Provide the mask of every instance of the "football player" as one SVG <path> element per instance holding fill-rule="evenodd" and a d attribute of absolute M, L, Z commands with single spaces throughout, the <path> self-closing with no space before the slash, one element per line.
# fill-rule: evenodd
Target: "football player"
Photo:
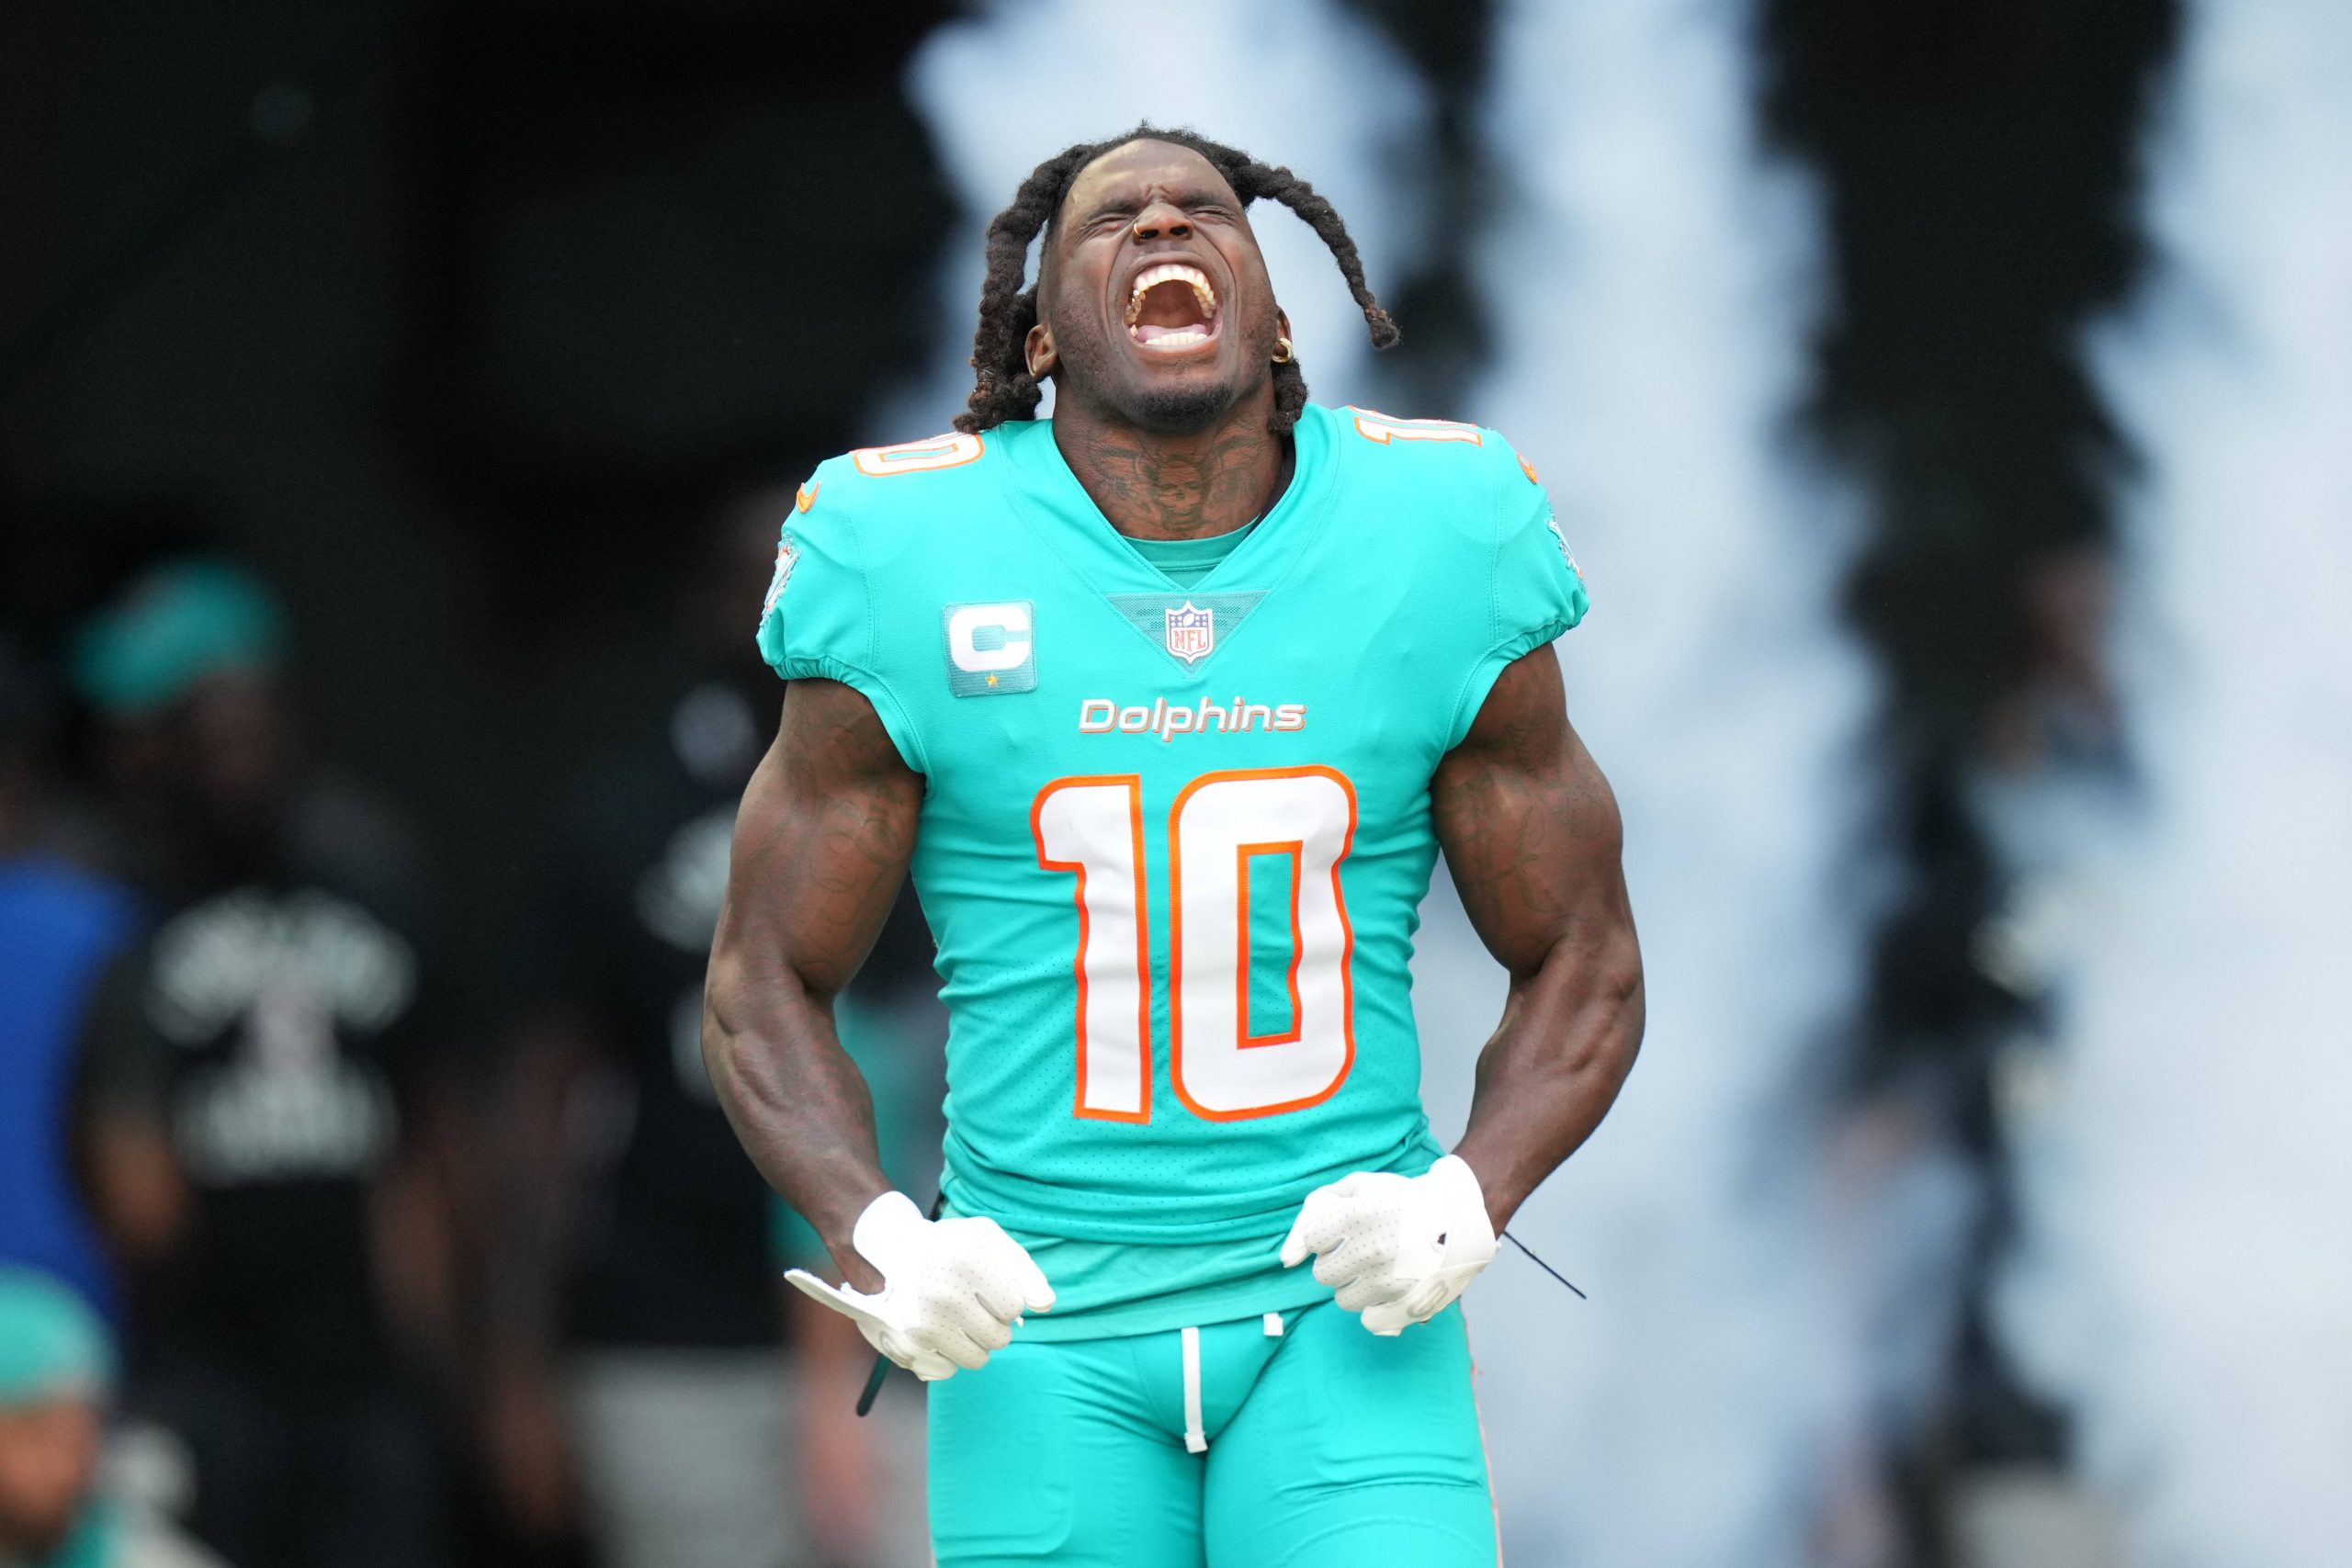
<path fill-rule="evenodd" d="M 795 1280 L 853 1318 L 883 1355 L 930 1381 L 931 1512 L 940 1563 L 1490 1565 L 1496 1537 L 1458 1295 L 1495 1254 L 1498 1232 L 1604 1116 L 1635 1056 L 1644 998 L 1612 795 L 1568 722 L 1553 642 L 1583 616 L 1588 594 L 1532 468 L 1491 429 L 1312 404 L 1246 209 L 1271 198 L 1308 222 L 1330 247 L 1379 347 L 1396 340 L 1333 208 L 1290 172 L 1187 132 L 1144 129 L 1043 163 L 991 225 L 970 406 L 949 435 L 831 459 L 800 491 L 783 535 L 758 640 L 787 687 L 781 734 L 745 794 L 707 985 L 705 1054 L 752 1159 L 825 1238 L 844 1283 Z M 933 929 L 951 1022 L 944 1190 L 933 1213 L 882 1178 L 865 1087 L 838 1043 L 831 1013 L 910 867 Z M 1468 1131 L 1449 1154 L 1430 1134 L 1407 969 L 1420 902 L 1441 849 L 1476 931 L 1510 978 L 1504 1017 L 1480 1057 Z M 1027 249 L 1043 233 L 1038 279 L 1024 288 Z"/>

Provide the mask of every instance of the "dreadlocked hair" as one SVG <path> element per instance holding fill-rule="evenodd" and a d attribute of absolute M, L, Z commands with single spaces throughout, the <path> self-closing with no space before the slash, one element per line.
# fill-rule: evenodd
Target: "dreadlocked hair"
<path fill-rule="evenodd" d="M 1038 164 L 987 228 L 987 266 L 971 361 L 977 378 L 965 412 L 953 421 L 957 431 L 978 434 L 1010 420 L 1034 418 L 1042 396 L 1039 380 L 1027 370 L 1023 343 L 1037 321 L 1037 284 L 1023 287 L 1030 244 L 1052 226 L 1079 172 L 1105 154 L 1138 140 L 1162 141 L 1188 148 L 1209 161 L 1245 207 L 1261 198 L 1277 201 L 1305 221 L 1328 246 L 1366 321 L 1373 347 L 1385 350 L 1399 341 L 1399 330 L 1368 288 L 1356 244 L 1332 205 L 1287 168 L 1258 162 L 1247 153 L 1182 129 L 1163 130 L 1146 123 L 1109 140 L 1072 145 Z M 1306 402 L 1308 388 L 1295 359 L 1272 366 L 1274 399 L 1270 428 L 1278 434 L 1290 431 Z"/>

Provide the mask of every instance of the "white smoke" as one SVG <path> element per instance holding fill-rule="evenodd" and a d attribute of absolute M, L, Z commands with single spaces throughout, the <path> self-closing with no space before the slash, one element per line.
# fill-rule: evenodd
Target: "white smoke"
<path fill-rule="evenodd" d="M 2333 1565 L 2352 1557 L 2352 1156 L 2342 1128 L 2352 1096 L 2352 14 L 2338 0 L 2195 5 L 2171 111 L 2155 140 L 2146 216 L 2160 255 L 2154 283 L 2093 345 L 2099 382 L 2148 464 L 2129 499 L 2129 635 L 2123 668 L 2132 736 L 2147 783 L 2148 817 L 2109 876 L 2076 988 L 2070 1068 L 2027 1194 L 2036 1273 L 2019 1280 L 2008 1318 L 2029 1368 L 2074 1401 L 2089 1475 L 2122 1505 L 2136 1562 L 2172 1565 Z"/>
<path fill-rule="evenodd" d="M 984 226 L 1038 162 L 1073 142 L 1102 138 L 1144 121 L 1190 128 L 1297 172 L 1344 214 L 1376 288 L 1410 250 L 1406 195 L 1396 174 L 1419 141 L 1428 108 L 1420 79 L 1363 18 L 1332 0 L 1194 0 L 1141 23 L 1135 8 L 1080 0 L 995 0 L 974 19 L 941 28 L 926 40 L 910 67 L 910 86 L 963 205 L 960 230 L 946 241 L 936 362 L 921 382 L 883 410 L 884 440 L 906 439 L 944 429 L 972 388 L 969 349 L 982 279 Z M 1322 243 L 1277 205 L 1260 201 L 1250 214 L 1316 398 L 1328 403 L 1361 400 L 1369 348 L 1363 319 Z"/>
<path fill-rule="evenodd" d="M 1611 1121 L 1524 1211 L 1513 1229 L 1592 1294 L 1578 1303 L 1516 1258 L 1498 1261 L 1471 1302 L 1508 1562 L 1591 1568 L 1764 1568 L 1812 1561 L 1809 1535 L 1844 1362 L 1825 1322 L 1806 1159 L 1814 1124 L 1801 1070 L 1852 992 L 1864 910 L 1832 897 L 1866 802 L 1854 758 L 1870 692 L 1861 660 L 1837 628 L 1832 592 L 1847 558 L 1851 509 L 1787 449 L 1782 429 L 1803 388 L 1819 226 L 1810 189 L 1758 150 L 1746 7 L 1713 0 L 1559 0 L 1516 9 L 1499 39 L 1494 143 L 1508 163 L 1510 218 L 1487 277 L 1504 349 L 1498 375 L 1471 416 L 1505 429 L 1539 467 L 1595 594 L 1591 620 L 1560 644 L 1572 716 L 1617 788 L 1626 820 L 1628 874 L 1646 959 L 1651 1012 L 1645 1053 Z M 1458 1124 L 1459 1079 L 1502 990 L 1459 920 L 1433 904 L 1422 972 L 1431 1089 Z"/>

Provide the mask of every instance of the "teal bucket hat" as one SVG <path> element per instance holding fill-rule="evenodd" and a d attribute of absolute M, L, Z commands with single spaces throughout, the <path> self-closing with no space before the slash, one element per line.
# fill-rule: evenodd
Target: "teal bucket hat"
<path fill-rule="evenodd" d="M 97 1316 L 76 1293 L 49 1276 L 29 1269 L 0 1267 L 0 1409 L 20 1408 L 64 1398 L 100 1396 L 111 1382 L 113 1364 L 107 1334 Z"/>
<path fill-rule="evenodd" d="M 284 615 L 268 589 L 250 571 L 220 558 L 191 557 L 169 561 L 151 570 L 121 596 L 91 617 L 74 643 L 71 664 L 75 687 L 93 706 L 110 715 L 135 715 L 167 706 L 210 672 L 243 665 L 275 665 L 286 638 Z"/>

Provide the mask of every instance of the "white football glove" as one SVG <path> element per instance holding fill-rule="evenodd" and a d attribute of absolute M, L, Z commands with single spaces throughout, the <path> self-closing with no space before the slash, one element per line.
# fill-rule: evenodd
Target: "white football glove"
<path fill-rule="evenodd" d="M 1008 1343 L 1024 1311 L 1050 1311 L 1056 1295 L 1031 1256 L 992 1219 L 978 1217 L 930 1221 L 906 1194 L 891 1190 L 870 1202 L 852 1231 L 854 1249 L 884 1276 L 884 1290 L 875 1294 L 831 1284 L 803 1269 L 789 1270 L 785 1277 L 805 1293 L 852 1318 L 876 1350 L 926 1382 L 945 1379 L 959 1369 L 977 1370 Z"/>
<path fill-rule="evenodd" d="M 1359 1171 L 1309 1193 L 1283 1247 L 1280 1260 L 1291 1268 L 1316 1253 L 1315 1279 L 1336 1289 L 1338 1305 L 1359 1314 L 1366 1329 L 1390 1337 L 1442 1312 L 1497 1254 L 1497 1244 L 1476 1176 L 1464 1160 L 1449 1154 L 1419 1177 Z"/>

